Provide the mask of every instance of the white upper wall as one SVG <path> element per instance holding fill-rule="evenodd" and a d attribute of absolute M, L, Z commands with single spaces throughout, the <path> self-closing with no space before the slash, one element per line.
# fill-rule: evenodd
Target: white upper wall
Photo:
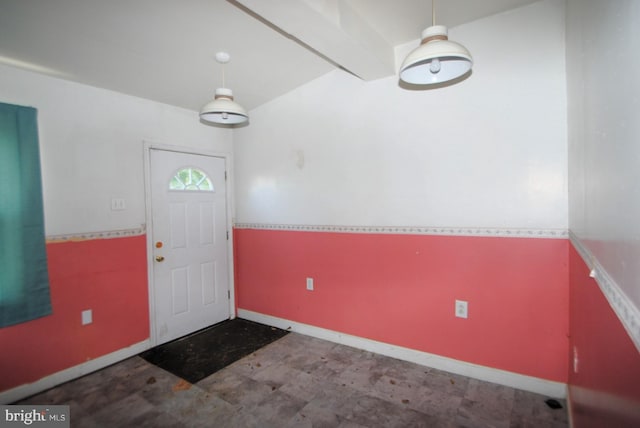
<path fill-rule="evenodd" d="M 258 223 L 332 225 L 435 226 L 561 229 L 568 228 L 565 52 L 564 47 L 564 1 L 547 0 L 451 29 L 450 38 L 464 44 L 475 58 L 473 76 L 461 83 L 444 89 L 416 91 L 400 89 L 396 76 L 366 83 L 338 69 L 250 112 L 251 126 L 234 131 L 236 223 Z"/>
<path fill-rule="evenodd" d="M 570 229 L 588 249 L 628 297 L 640 309 L 640 147 L 640 57 L 640 2 L 636 0 L 620 0 L 603 2 L 596 0 L 569 0 L 567 15 L 567 62 L 570 171 Z"/>
<path fill-rule="evenodd" d="M 38 117 L 46 233 L 50 236 L 138 228 L 145 223 L 145 205 L 143 141 L 228 153 L 232 151 L 231 130 L 215 128 L 201 124 L 196 112 L 118 93 L 44 76 L 5 66 L 0 66 L 0 102 L 37 107 Z M 125 211 L 111 211 L 111 198 L 124 198 L 126 205 Z"/>

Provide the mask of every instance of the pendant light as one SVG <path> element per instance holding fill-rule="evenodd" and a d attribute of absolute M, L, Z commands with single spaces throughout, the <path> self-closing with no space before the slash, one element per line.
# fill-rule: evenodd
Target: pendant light
<path fill-rule="evenodd" d="M 401 66 L 399 74 L 400 80 L 409 84 L 424 85 L 438 84 L 452 80 L 464 75 L 471 69 L 473 60 L 468 50 L 463 46 L 455 42 L 448 40 L 448 31 L 446 26 L 435 24 L 435 0 L 432 0 L 432 25 L 423 31 L 421 45 L 408 54 Z"/>
<path fill-rule="evenodd" d="M 216 89 L 214 99 L 208 103 L 201 109 L 200 118 L 205 121 L 220 124 L 226 124 L 230 125 L 242 123 L 248 120 L 248 115 L 245 109 L 234 101 L 232 90 L 225 87 L 224 68 L 224 64 L 228 63 L 230 59 L 230 55 L 225 52 L 218 52 L 215 57 L 217 62 L 223 65 L 222 78 L 222 87 Z"/>

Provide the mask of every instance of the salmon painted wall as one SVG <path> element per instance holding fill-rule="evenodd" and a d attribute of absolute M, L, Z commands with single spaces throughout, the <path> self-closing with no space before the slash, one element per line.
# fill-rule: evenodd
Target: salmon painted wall
<path fill-rule="evenodd" d="M 571 326 L 569 391 L 572 407 L 572 416 L 575 427 L 597 427 L 610 426 L 623 427 L 640 426 L 640 354 L 621 322 L 594 279 L 589 277 L 589 269 L 572 245 L 570 253 L 570 322 Z"/>
<path fill-rule="evenodd" d="M 35 381 L 43 377 L 146 340 L 149 336 L 148 290 L 146 266 L 146 237 L 142 235 L 133 237 L 54 243 L 47 243 L 47 250 L 53 311 L 51 315 L 32 321 L 0 329 L 0 341 L 2 348 L 0 355 L 0 392 Z M 93 323 L 85 326 L 81 325 L 81 311 L 92 308 L 93 314 Z"/>
<path fill-rule="evenodd" d="M 463 42 L 474 55 L 473 75 L 458 84 L 435 90 L 407 90 L 399 87 L 397 75 L 366 82 L 337 69 L 251 111 L 251 126 L 234 129 L 236 217 L 236 280 L 239 308 L 487 366 L 558 382 L 567 382 L 568 325 L 566 84 L 564 38 L 564 2 L 545 0 L 449 29 L 451 38 Z M 451 230 L 485 228 L 502 231 L 490 237 L 416 234 L 375 234 L 375 228 L 410 228 Z M 454 318 L 455 299 L 469 301 L 469 319 Z M 397 58 L 420 43 L 416 41 L 395 48 Z M 305 277 L 314 276 L 316 291 L 306 292 Z M 362 233 L 332 233 L 342 228 L 367 229 Z M 565 239 L 538 238 L 551 230 Z M 531 68 L 531 58 L 545 58 Z"/>
<path fill-rule="evenodd" d="M 234 231 L 236 259 L 236 283 L 239 308 L 485 366 L 559 382 L 567 382 L 568 312 L 568 241 L 564 239 L 544 239 L 416 235 L 336 233 L 263 230 L 237 227 Z M 469 318 L 463 319 L 454 317 L 455 299 L 469 301 Z M 315 291 L 306 291 L 305 277 L 314 277 Z"/>

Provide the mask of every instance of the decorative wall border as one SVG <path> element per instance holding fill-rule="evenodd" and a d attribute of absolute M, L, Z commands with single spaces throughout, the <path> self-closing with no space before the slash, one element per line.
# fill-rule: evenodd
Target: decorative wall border
<path fill-rule="evenodd" d="M 585 263 L 591 271 L 590 275 L 596 282 L 604 295 L 618 317 L 637 348 L 640 352 L 640 309 L 637 308 L 620 287 L 577 236 L 572 232 L 570 232 L 570 240 L 574 247 L 580 255 Z"/>
<path fill-rule="evenodd" d="M 568 239 L 568 231 L 563 229 L 518 229 L 486 228 L 476 227 L 472 228 L 450 227 L 393 226 L 354 226 L 332 225 L 306 225 L 284 224 L 244 223 L 235 223 L 233 228 L 242 229 L 276 230 L 285 231 L 324 232 L 337 233 L 395 234 L 429 235 L 458 236 L 498 237 L 529 238 L 545 238 Z"/>
<path fill-rule="evenodd" d="M 108 239 L 128 237 L 146 235 L 146 225 L 142 224 L 140 228 L 109 231 L 91 232 L 72 234 L 56 235 L 46 236 L 46 243 L 52 243 L 71 242 L 91 240 L 102 239 Z"/>

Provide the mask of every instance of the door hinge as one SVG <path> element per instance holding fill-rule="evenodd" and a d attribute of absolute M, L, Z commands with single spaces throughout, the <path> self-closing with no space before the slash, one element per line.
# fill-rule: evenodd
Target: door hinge
<path fill-rule="evenodd" d="M 226 239 L 229 240 L 229 231 L 226 231 Z"/>
<path fill-rule="evenodd" d="M 228 292 L 228 298 L 230 301 L 230 290 L 228 290 L 227 294 Z"/>
<path fill-rule="evenodd" d="M 227 173 L 226 169 L 224 173 L 225 181 L 227 180 Z"/>

